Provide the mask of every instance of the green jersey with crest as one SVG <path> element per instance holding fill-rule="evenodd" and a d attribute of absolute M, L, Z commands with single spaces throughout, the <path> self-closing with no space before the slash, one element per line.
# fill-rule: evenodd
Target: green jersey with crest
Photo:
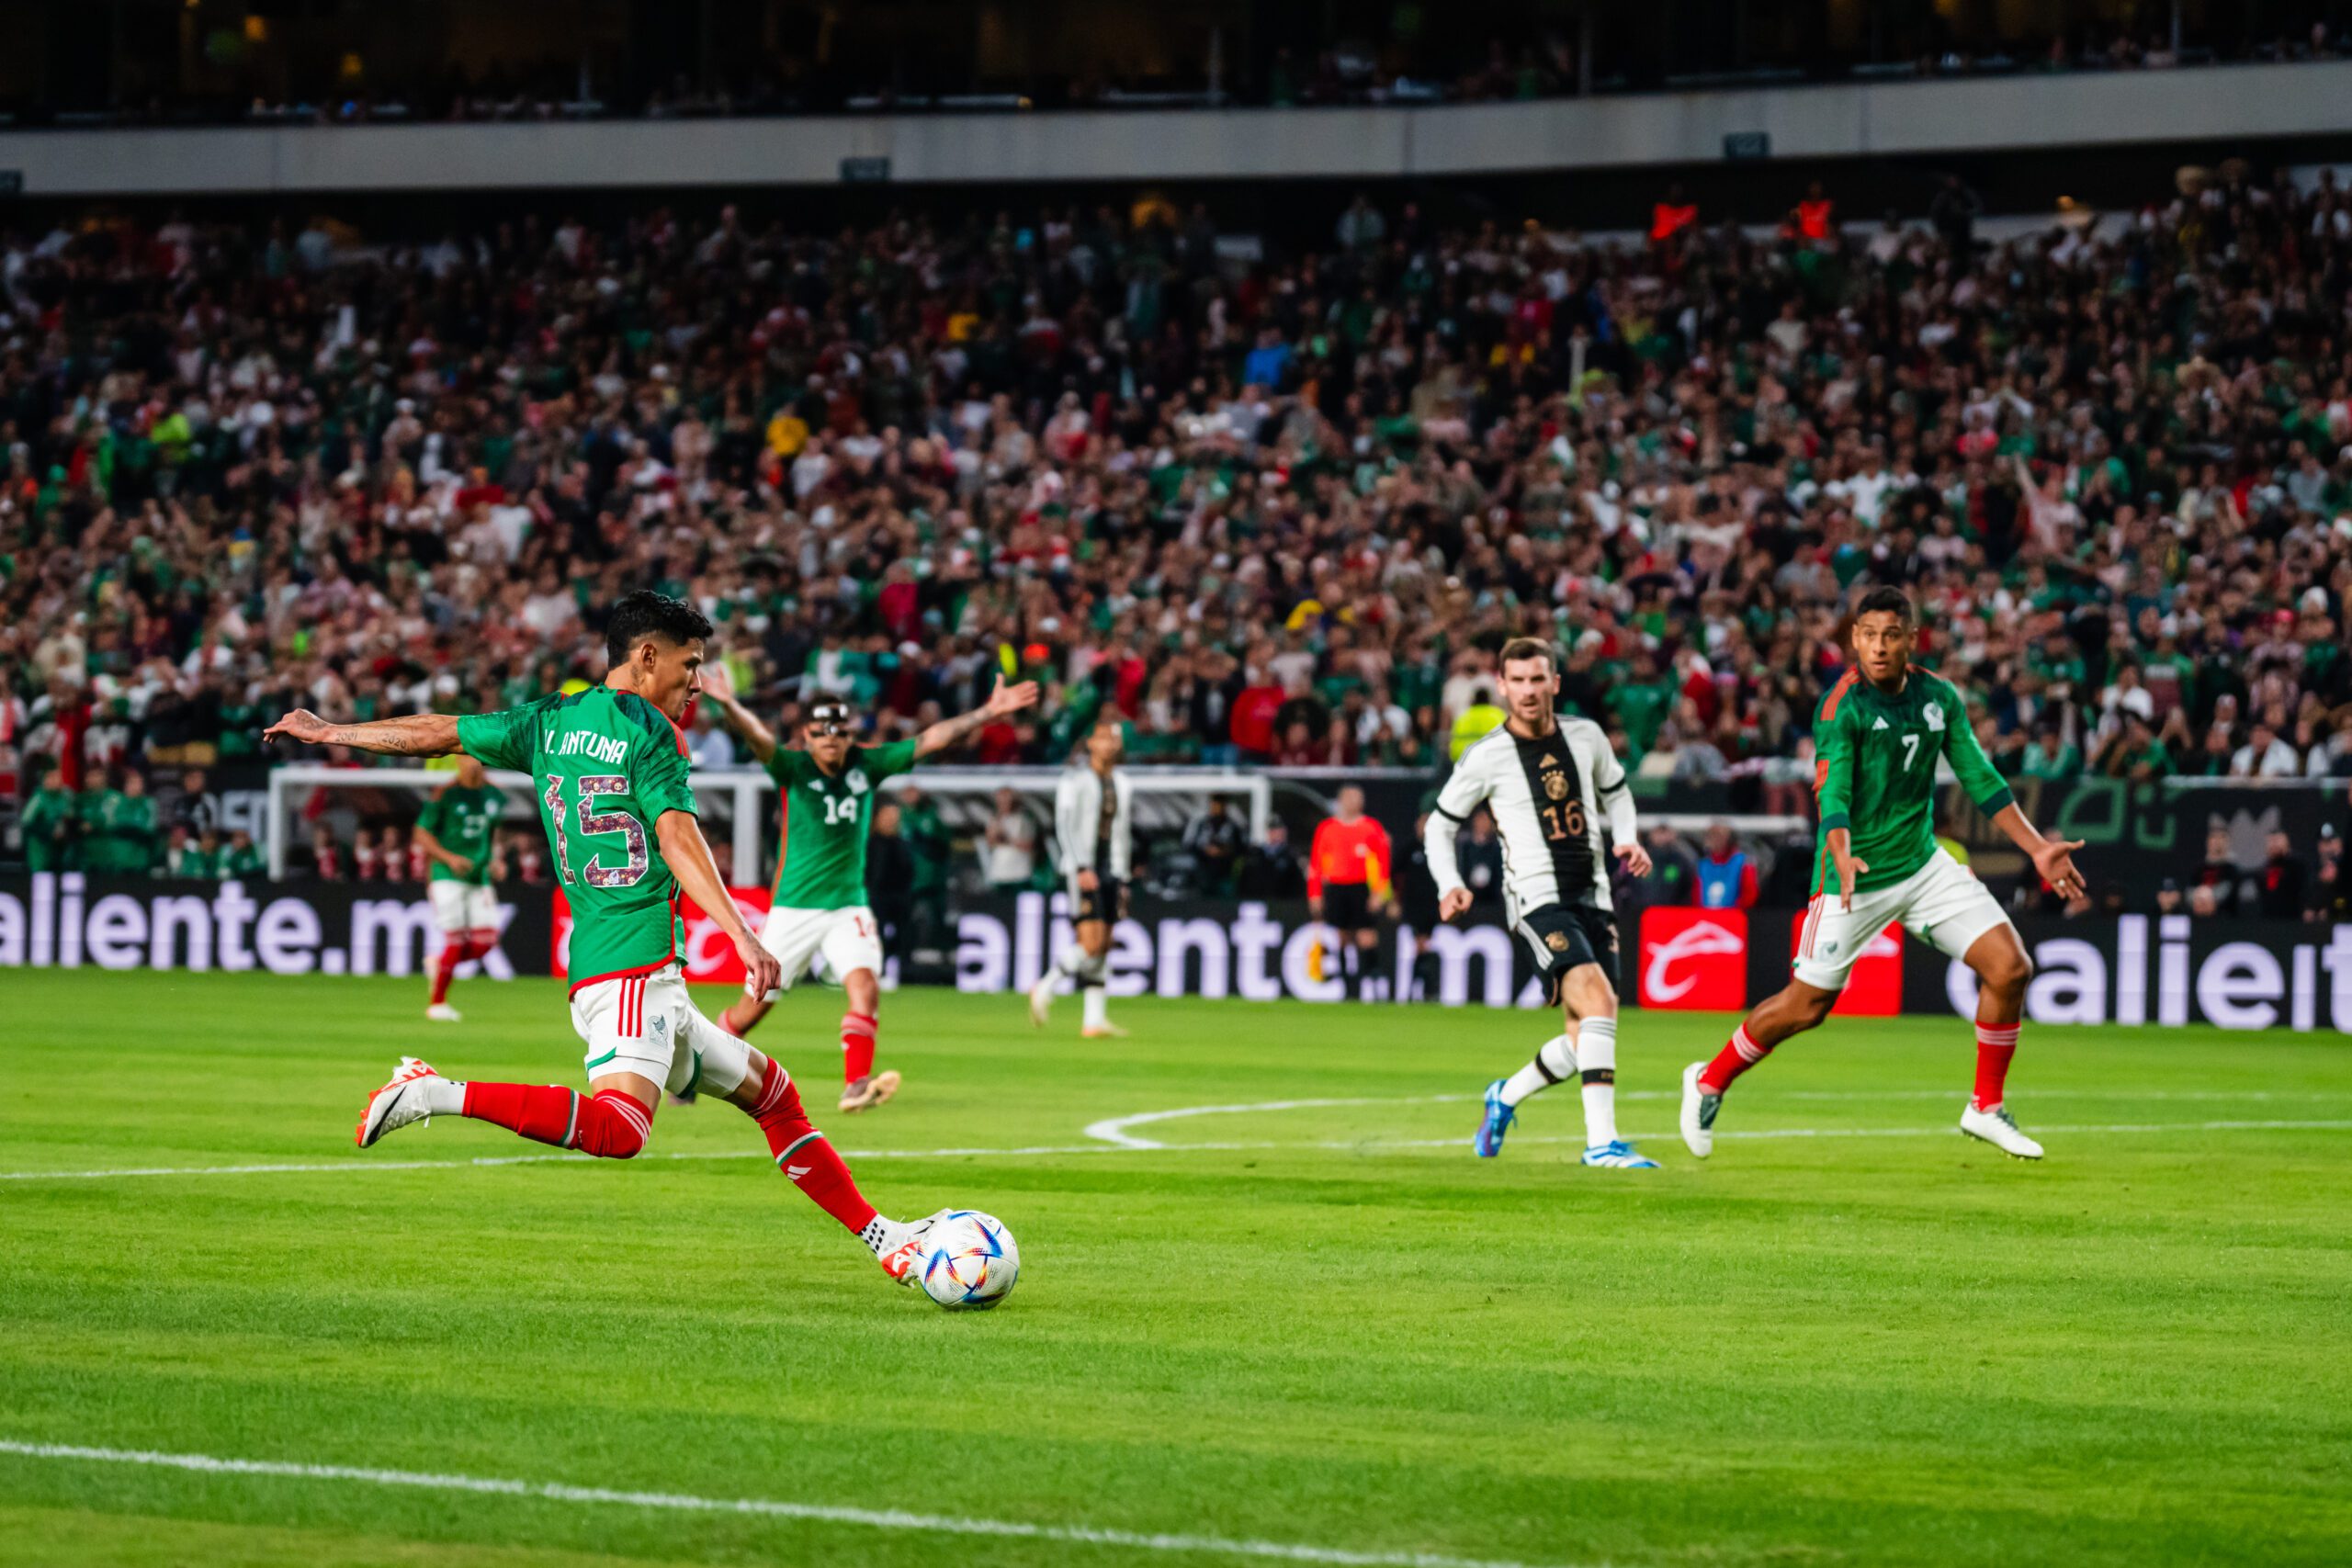
<path fill-rule="evenodd" d="M 650 973 L 678 956 L 684 934 L 674 908 L 679 887 L 658 851 L 654 825 L 669 810 L 696 814 L 684 742 L 673 723 L 645 697 L 602 685 L 500 712 L 460 718 L 459 747 L 487 765 L 530 773 L 557 874 L 573 919 L 568 963 L 571 989 L 616 976 Z"/>
<path fill-rule="evenodd" d="M 452 784 L 427 803 L 417 824 L 431 834 L 443 847 L 469 862 L 469 869 L 461 874 L 436 858 L 431 863 L 430 881 L 454 880 L 470 885 L 485 885 L 489 881 L 492 834 L 504 801 L 499 791 L 486 785 L 476 789 Z"/>
<path fill-rule="evenodd" d="M 1890 696 L 1853 668 L 1849 670 L 1823 698 L 1814 728 L 1819 829 L 1814 892 L 1837 894 L 1840 879 L 1827 843 L 1831 829 L 1848 828 L 1851 854 L 1870 867 L 1856 878 L 1857 892 L 1900 884 L 1926 864 L 1935 851 L 1933 804 L 1939 758 L 1949 760 L 1963 790 L 1988 817 L 2012 804 L 2013 794 L 1987 758 L 1972 729 L 1964 697 L 1951 682 L 1914 666 L 1901 691 Z"/>
<path fill-rule="evenodd" d="M 865 853 L 877 784 L 913 767 L 916 743 L 910 739 L 880 746 L 852 748 L 840 775 L 827 775 L 805 750 L 776 750 L 766 766 L 777 784 L 780 801 L 780 838 L 772 906 L 796 909 L 836 909 L 866 904 Z"/>

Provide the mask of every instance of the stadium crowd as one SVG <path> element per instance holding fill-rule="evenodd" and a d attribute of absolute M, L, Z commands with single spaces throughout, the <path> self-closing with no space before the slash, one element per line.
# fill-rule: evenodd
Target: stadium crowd
<path fill-rule="evenodd" d="M 1041 718 L 982 734 L 979 761 L 1057 761 L 1105 704 L 1131 723 L 1130 760 L 1435 766 L 1493 722 L 1494 649 L 1522 632 L 1561 647 L 1566 703 L 1601 720 L 1631 766 L 1690 780 L 1757 773 L 1790 810 L 1804 795 L 1813 705 L 1840 667 L 1840 614 L 1860 581 L 1904 583 L 1926 611 L 1927 657 L 1973 693 L 1971 718 L 2004 767 L 2030 776 L 2352 773 L 2352 669 L 2343 633 L 2352 568 L 2352 197 L 2328 179 L 2305 191 L 2232 163 L 2131 212 L 1987 244 L 1956 200 L 1929 226 L 1843 227 L 1817 188 L 1767 238 L 1709 223 L 1668 197 L 1645 243 L 1592 243 L 1532 226 L 1452 231 L 1360 197 L 1311 253 L 1234 263 L 1208 211 L 1157 202 L 820 235 L 653 214 L 611 231 L 527 218 L 422 245 L 369 245 L 334 227 L 96 224 L 6 242 L 0 355 L 0 739 L 28 796 L 54 758 L 61 789 L 256 757 L 261 726 L 291 705 L 354 717 L 513 705 L 597 673 L 599 606 L 640 582 L 692 596 L 712 615 L 738 686 L 775 711 L 820 693 L 847 696 L 888 733 L 977 705 L 1000 672 L 1046 682 Z M 695 720 L 696 759 L 723 766 L 726 739 Z"/>
<path fill-rule="evenodd" d="M 2208 64 L 2318 62 L 2346 58 L 2345 33 L 2320 7 L 2301 5 L 2243 17 L 2219 10 L 2192 33 L 2083 27 L 1951 29 L 1943 18 L 1871 40 L 1867 59 L 1825 51 L 1804 56 L 1747 50 L 1773 28 L 1762 23 L 1734 51 L 1683 44 L 1659 55 L 1653 40 L 1579 39 L 1574 26 L 1512 26 L 1508 34 L 1482 33 L 1475 18 L 1433 30 L 1409 7 L 1385 39 L 1342 30 L 1312 48 L 1276 47 L 1254 70 L 1240 61 L 1180 52 L 1139 73 L 1125 47 L 1079 51 L 1084 62 L 981 79 L 970 51 L 952 45 L 895 55 L 888 68 L 849 66 L 733 41 L 707 73 L 681 71 L 630 85 L 587 85 L 576 36 L 552 39 L 539 59 L 457 62 L 394 79 L 351 73 L 342 51 L 206 73 L 208 91 L 166 86 L 153 67 L 115 85 L 103 109 L 92 101 L 63 108 L 36 95 L 0 102 L 7 124 L 75 127 L 400 123 L 747 118 L 841 113 L 1023 112 L 1040 108 L 1203 108 L 1240 105 L 1277 107 L 1522 101 L 1571 95 L 1781 85 L 1801 80 L 1933 81 L 1966 76 L 2171 69 Z M 244 30 L 218 28 L 207 36 L 207 53 L 244 61 Z M 244 73 L 255 91 L 231 87 Z"/>

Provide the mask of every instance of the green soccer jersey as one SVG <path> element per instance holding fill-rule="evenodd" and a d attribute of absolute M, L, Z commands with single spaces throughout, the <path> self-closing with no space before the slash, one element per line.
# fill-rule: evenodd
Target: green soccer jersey
<path fill-rule="evenodd" d="M 778 859 L 772 906 L 796 909 L 836 909 L 866 904 L 865 853 L 877 784 L 913 766 L 915 742 L 905 740 L 882 746 L 853 748 L 840 776 L 824 774 L 806 751 L 777 749 L 766 767 L 777 784 L 781 804 Z"/>
<path fill-rule="evenodd" d="M 668 811 L 696 812 L 684 741 L 670 720 L 641 695 L 600 685 L 492 714 L 462 717 L 458 724 L 460 748 L 487 765 L 530 773 L 558 876 L 573 920 L 567 966 L 572 991 L 595 980 L 650 972 L 673 960 L 682 949 L 683 931 L 674 908 L 678 884 L 657 852 L 655 824 Z"/>
<path fill-rule="evenodd" d="M 73 828 L 77 817 L 77 798 L 71 791 L 38 789 L 25 807 L 19 824 L 30 869 L 36 872 L 70 870 L 76 863 Z"/>
<path fill-rule="evenodd" d="M 493 829 L 502 811 L 503 797 L 496 789 L 487 786 L 472 788 L 452 784 L 427 803 L 417 822 L 445 848 L 467 860 L 469 869 L 460 874 L 436 858 L 430 863 L 429 881 L 453 880 L 475 886 L 488 883 Z"/>
<path fill-rule="evenodd" d="M 87 869 L 104 874 L 144 875 L 152 865 L 154 822 L 153 799 L 144 795 L 134 797 L 118 789 L 86 791 L 80 801 L 80 813 L 85 837 L 85 859 Z"/>
<path fill-rule="evenodd" d="M 1837 894 L 1840 880 L 1827 844 L 1831 829 L 1849 829 L 1851 854 L 1871 868 L 1857 877 L 1856 891 L 1874 890 L 1903 882 L 1926 864 L 1934 852 L 1933 799 L 1939 757 L 1949 759 L 1962 788 L 1988 817 L 2012 804 L 2012 794 L 1973 734 L 1963 696 L 1949 681 L 1919 668 L 1910 669 L 1902 692 L 1886 695 L 1856 670 L 1849 670 L 1823 699 L 1815 726 L 1820 837 L 1813 890 Z"/>

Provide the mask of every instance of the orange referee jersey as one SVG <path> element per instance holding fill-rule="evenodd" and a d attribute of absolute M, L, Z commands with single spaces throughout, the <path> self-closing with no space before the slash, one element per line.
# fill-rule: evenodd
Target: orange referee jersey
<path fill-rule="evenodd" d="M 1374 896 L 1385 896 L 1391 883 L 1391 842 L 1384 828 L 1373 818 L 1363 815 L 1351 823 L 1334 818 L 1321 822 L 1313 837 L 1307 866 L 1307 886 L 1310 897 L 1320 897 L 1326 884 L 1344 885 L 1367 884 Z"/>

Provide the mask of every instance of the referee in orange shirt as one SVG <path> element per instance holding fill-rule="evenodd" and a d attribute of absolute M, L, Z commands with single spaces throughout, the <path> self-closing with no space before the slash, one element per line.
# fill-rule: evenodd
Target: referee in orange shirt
<path fill-rule="evenodd" d="M 1391 840 L 1379 822 L 1363 815 L 1364 799 L 1361 788 L 1350 784 L 1339 790 L 1336 816 L 1323 821 L 1314 834 L 1306 868 L 1310 915 L 1329 924 L 1339 933 L 1342 975 L 1352 978 L 1360 999 L 1385 999 L 1388 988 L 1377 960 L 1380 933 L 1377 917 L 1393 913 Z"/>

